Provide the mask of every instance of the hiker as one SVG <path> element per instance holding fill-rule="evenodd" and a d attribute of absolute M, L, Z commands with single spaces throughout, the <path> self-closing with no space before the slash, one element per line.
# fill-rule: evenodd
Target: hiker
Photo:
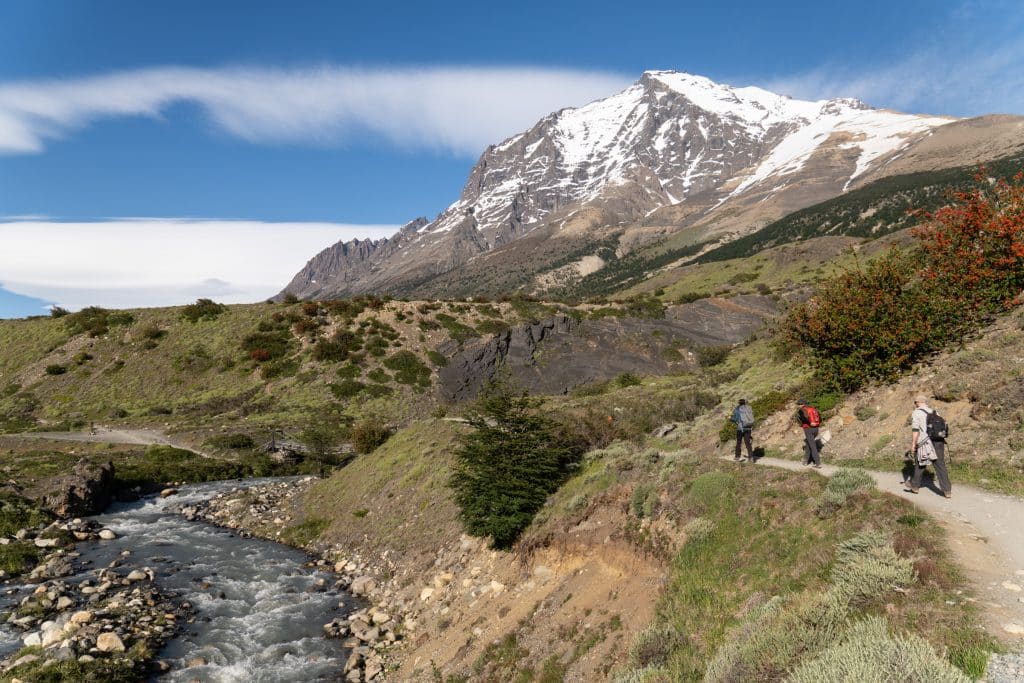
<path fill-rule="evenodd" d="M 752 445 L 752 437 L 751 432 L 755 422 L 752 409 L 742 397 L 738 402 L 737 406 L 734 410 L 730 419 L 736 425 L 736 437 L 735 454 L 734 461 L 741 462 L 746 460 L 741 457 L 741 444 L 745 442 L 748 457 L 752 463 L 754 460 Z"/>
<path fill-rule="evenodd" d="M 820 423 L 820 413 L 816 408 L 806 403 L 804 399 L 797 400 L 798 411 L 795 416 L 796 421 L 800 424 L 804 434 L 806 454 L 804 462 L 804 466 L 812 466 L 817 469 L 821 469 L 820 458 L 817 442 Z"/>
<path fill-rule="evenodd" d="M 923 472 L 929 463 L 933 465 L 942 494 L 947 498 L 951 498 L 951 485 L 945 461 L 945 438 L 930 438 L 929 422 L 938 414 L 927 405 L 927 397 L 921 393 L 914 398 L 915 409 L 912 414 L 911 425 L 911 442 L 910 453 L 914 460 L 914 470 L 912 480 L 906 483 L 904 491 L 916 494 L 921 485 Z"/>

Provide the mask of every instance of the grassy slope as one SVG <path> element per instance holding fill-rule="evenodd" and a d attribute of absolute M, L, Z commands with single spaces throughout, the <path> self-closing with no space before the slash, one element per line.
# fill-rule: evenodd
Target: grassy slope
<path fill-rule="evenodd" d="M 424 304 L 393 301 L 376 310 L 364 310 L 353 319 L 320 311 L 327 324 L 315 333 L 327 338 L 343 325 L 365 345 L 374 335 L 369 319 L 379 319 L 393 337 L 376 356 L 365 348 L 353 373 L 340 378 L 338 371 L 350 362 L 315 361 L 308 333 L 288 332 L 289 344 L 278 375 L 267 378 L 242 347 L 242 340 L 263 324 L 288 329 L 289 319 L 274 324 L 274 315 L 303 321 L 301 305 L 260 304 L 231 306 L 216 319 L 192 323 L 180 318 L 180 308 L 134 310 L 132 325 L 111 327 L 106 335 L 95 338 L 68 334 L 65 319 L 0 320 L 0 431 L 22 431 L 39 418 L 56 430 L 90 421 L 137 426 L 170 424 L 180 431 L 241 421 L 254 427 L 297 427 L 311 419 L 333 420 L 370 413 L 399 422 L 430 411 L 431 400 L 410 400 L 418 391 L 399 382 L 394 371 L 381 366 L 386 357 L 400 350 L 410 350 L 429 368 L 435 365 L 428 352 L 449 339 L 475 337 L 555 309 L 544 305 L 517 301 L 499 304 L 440 303 Z M 355 397 L 335 396 L 329 387 L 347 378 L 378 389 L 377 394 L 364 392 Z M 49 375 L 44 369 L 52 364 L 66 367 L 65 374 Z M 144 332 L 154 327 L 164 331 L 158 339 L 148 340 Z"/>

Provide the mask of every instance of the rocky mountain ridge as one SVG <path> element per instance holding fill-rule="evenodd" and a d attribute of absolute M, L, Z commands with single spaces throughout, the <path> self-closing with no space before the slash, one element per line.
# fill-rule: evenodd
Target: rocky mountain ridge
<path fill-rule="evenodd" d="M 552 113 L 527 130 L 485 150 L 470 174 L 459 199 L 432 221 L 417 218 L 387 240 L 338 243 L 315 256 L 284 290 L 304 298 L 324 298 L 370 292 L 435 295 L 432 286 L 449 290 L 465 282 L 432 283 L 440 275 L 459 271 L 486 254 L 507 248 L 531 233 L 545 232 L 531 250 L 545 255 L 525 269 L 539 272 L 567 253 L 551 246 L 557 237 L 577 237 L 576 251 L 612 234 L 633 231 L 632 241 L 645 242 L 713 218 L 742 212 L 756 205 L 776 217 L 841 193 L 867 177 L 877 177 L 887 164 L 955 119 L 905 114 L 874 108 L 852 98 L 804 102 L 753 87 L 735 88 L 698 76 L 670 71 L 649 71 L 625 91 L 585 106 Z M 468 289 L 482 278 L 469 267 Z M 489 258 L 485 271 L 504 266 Z M 731 224 L 710 230 L 719 233 L 737 228 Z"/>

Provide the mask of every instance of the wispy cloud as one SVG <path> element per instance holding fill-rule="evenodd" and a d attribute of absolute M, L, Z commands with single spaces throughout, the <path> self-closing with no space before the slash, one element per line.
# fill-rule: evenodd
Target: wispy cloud
<path fill-rule="evenodd" d="M 272 223 L 249 221 L 147 219 L 83 223 L 40 221 L 0 222 L 0 284 L 10 292 L 52 301 L 71 310 L 94 304 L 113 307 L 141 307 L 183 304 L 202 296 L 230 303 L 258 302 L 280 291 L 313 254 L 341 239 L 387 237 L 398 229 L 392 225 L 356 225 L 321 223 Z"/>
<path fill-rule="evenodd" d="M 988 9 L 1004 19 L 999 31 L 992 31 L 983 36 L 962 30 L 964 13 L 975 10 L 971 3 L 966 3 L 951 17 L 949 29 L 937 36 L 932 44 L 910 49 L 904 57 L 891 63 L 867 65 L 836 64 L 826 65 L 760 82 L 761 86 L 773 91 L 805 99 L 856 97 L 870 104 L 906 111 L 963 116 L 974 116 L 991 113 L 1024 114 L 1024 14 L 1018 5 L 1000 10 Z"/>
<path fill-rule="evenodd" d="M 629 77 L 601 72 L 534 68 L 442 68 L 364 69 L 329 67 L 299 69 L 235 68 L 208 69 L 165 67 L 118 72 L 88 78 L 0 83 L 0 154 L 39 153 L 51 142 L 101 119 L 130 116 L 160 117 L 173 103 L 191 103 L 201 108 L 218 129 L 253 142 L 294 142 L 332 145 L 365 134 L 377 135 L 397 145 L 443 149 L 466 155 L 479 154 L 483 148 L 523 129 L 551 111 L 609 95 L 627 85 Z"/>

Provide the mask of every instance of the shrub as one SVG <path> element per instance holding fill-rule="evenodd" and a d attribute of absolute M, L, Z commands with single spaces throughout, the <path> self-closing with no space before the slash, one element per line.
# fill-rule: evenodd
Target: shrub
<path fill-rule="evenodd" d="M 493 384 L 488 386 L 465 416 L 472 430 L 460 436 L 453 473 L 450 482 L 465 530 L 472 535 L 490 537 L 495 548 L 508 548 L 544 503 L 548 495 L 555 491 L 571 470 L 578 454 L 556 440 L 554 426 L 549 418 L 538 411 L 538 403 L 525 394 L 517 394 L 506 384 Z"/>
<path fill-rule="evenodd" d="M 413 352 L 404 350 L 395 353 L 384 360 L 383 365 L 395 373 L 394 380 L 400 383 L 422 387 L 430 386 L 431 371 Z"/>
<path fill-rule="evenodd" d="M 255 443 L 250 435 L 242 433 L 233 433 L 235 434 L 220 435 L 211 437 L 208 441 L 212 447 L 219 448 L 237 450 L 245 450 L 255 448 Z"/>
<path fill-rule="evenodd" d="M 426 356 L 435 367 L 445 367 L 448 363 L 447 357 L 435 350 L 431 349 L 426 352 Z"/>
<path fill-rule="evenodd" d="M 332 393 L 336 398 L 341 399 L 351 398 L 357 395 L 367 387 L 362 383 L 353 379 L 347 379 L 340 382 L 328 385 Z"/>
<path fill-rule="evenodd" d="M 843 506 L 848 498 L 855 493 L 864 490 L 870 490 L 874 485 L 874 479 L 865 470 L 853 468 L 841 468 L 830 478 L 818 504 L 818 515 L 824 517 Z"/>
<path fill-rule="evenodd" d="M 695 351 L 698 363 L 702 367 L 712 367 L 724 363 L 730 352 L 730 347 L 712 346 L 700 346 Z"/>
<path fill-rule="evenodd" d="M 195 303 L 184 306 L 181 313 L 182 318 L 192 323 L 195 323 L 201 320 L 213 320 L 227 310 L 227 306 L 224 305 L 207 298 L 199 298 Z"/>
<path fill-rule="evenodd" d="M 438 313 L 435 317 L 436 321 L 444 327 L 453 340 L 461 344 L 469 339 L 481 336 L 478 331 L 472 327 L 462 323 L 450 315 L 442 313 Z"/>
<path fill-rule="evenodd" d="M 385 384 L 391 381 L 391 376 L 381 368 L 375 368 L 367 373 L 367 378 L 379 384 Z"/>
<path fill-rule="evenodd" d="M 135 319 L 130 313 L 110 311 L 100 307 L 85 307 L 76 313 L 65 316 L 65 324 L 69 332 L 74 335 L 84 333 L 91 337 L 103 336 L 108 332 L 110 327 L 121 325 L 130 325 Z"/>
<path fill-rule="evenodd" d="M 140 338 L 152 340 L 157 340 L 166 335 L 166 331 L 162 329 L 156 324 L 148 324 L 139 331 Z"/>
<path fill-rule="evenodd" d="M 259 362 L 284 357 L 290 348 L 290 336 L 286 330 L 268 330 L 252 333 L 243 338 L 242 347 L 250 356 L 254 360 Z M 254 352 L 259 352 L 257 358 Z"/>
<path fill-rule="evenodd" d="M 390 437 L 390 429 L 378 418 L 369 417 L 358 421 L 353 425 L 350 436 L 354 450 L 359 454 L 370 454 Z"/>
<path fill-rule="evenodd" d="M 289 305 L 297 303 L 299 299 L 296 295 L 291 292 L 286 292 L 282 300 L 282 303 Z"/>
<path fill-rule="evenodd" d="M 93 359 L 92 355 L 88 353 L 83 351 L 78 353 L 73 356 L 72 360 L 74 364 L 80 366 Z"/>
<path fill-rule="evenodd" d="M 45 367 L 45 373 L 49 375 L 60 375 L 66 373 L 67 369 L 64 365 L 56 364 L 52 364 Z"/>
<path fill-rule="evenodd" d="M 50 312 L 50 316 L 55 319 L 63 317 L 69 315 L 69 311 L 62 307 L 56 305 L 51 307 Z"/>
<path fill-rule="evenodd" d="M 854 268 L 824 282 L 811 299 L 792 308 L 782 327 L 784 341 L 809 350 L 817 373 L 831 387 L 851 392 L 869 381 L 891 381 L 924 357 L 959 340 L 985 322 L 989 316 L 1019 303 L 1024 283 L 1024 175 L 1018 174 L 1012 182 L 1000 181 L 990 185 L 981 175 L 974 190 L 955 193 L 951 204 L 935 212 L 919 214 L 922 222 L 915 229 L 916 247 L 909 251 L 893 250 L 863 267 L 858 261 Z"/>
<path fill-rule="evenodd" d="M 689 521 L 684 528 L 684 532 L 686 537 L 687 542 L 699 543 L 708 539 L 714 531 L 715 525 L 712 520 L 702 517 L 698 517 Z"/>
<path fill-rule="evenodd" d="M 787 679 L 792 683 L 819 683 L 826 681 L 914 681 L 941 683 L 967 683 L 970 679 L 943 659 L 926 640 L 912 634 L 890 634 L 885 618 L 874 616 L 858 622 L 848 629 L 837 642 L 832 644 L 816 657 L 797 666 Z"/>
<path fill-rule="evenodd" d="M 187 349 L 176 356 L 173 360 L 172 364 L 175 369 L 182 372 L 188 372 L 198 374 L 206 371 L 213 367 L 215 362 L 204 345 L 197 343 L 192 345 Z M 257 362 L 261 362 L 269 359 L 269 353 L 265 355 L 261 354 L 256 357 L 250 351 L 250 357 Z"/>
<path fill-rule="evenodd" d="M 318 315 L 319 311 L 319 305 L 314 302 L 307 302 L 302 305 L 301 309 L 303 314 L 309 317 L 314 317 Z"/>

